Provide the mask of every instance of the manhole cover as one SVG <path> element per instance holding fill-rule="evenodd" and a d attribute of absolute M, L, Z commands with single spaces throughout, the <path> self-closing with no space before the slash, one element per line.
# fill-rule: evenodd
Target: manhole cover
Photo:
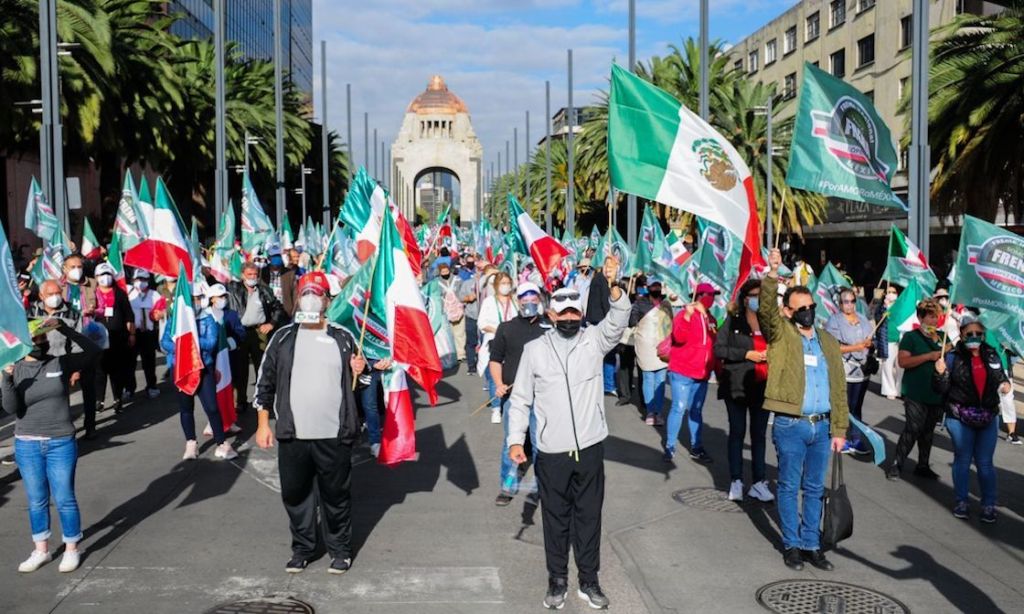
<path fill-rule="evenodd" d="M 839 582 L 811 580 L 787 580 L 772 583 L 760 588 L 756 595 L 757 602 L 769 610 L 781 614 L 909 614 L 910 610 L 899 601 L 882 593 L 855 585 Z"/>
<path fill-rule="evenodd" d="M 737 513 L 744 512 L 743 503 L 736 502 L 728 500 L 726 493 L 711 487 L 693 487 L 674 492 L 671 497 L 682 505 L 707 511 Z"/>
<path fill-rule="evenodd" d="M 293 597 L 286 597 L 269 596 L 258 598 L 241 600 L 219 605 L 209 610 L 204 614 L 314 614 L 315 610 L 311 605 Z"/>

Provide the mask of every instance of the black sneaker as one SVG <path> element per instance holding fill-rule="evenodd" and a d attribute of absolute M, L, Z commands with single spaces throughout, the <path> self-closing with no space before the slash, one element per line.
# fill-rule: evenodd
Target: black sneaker
<path fill-rule="evenodd" d="M 328 573 L 338 575 L 344 574 L 351 568 L 352 562 L 352 558 L 347 558 L 343 559 L 335 558 L 332 562 L 328 569 Z"/>
<path fill-rule="evenodd" d="M 615 404 L 616 407 L 629 405 L 631 403 L 630 399 L 624 396 L 620 397 L 619 397 Z"/>
<path fill-rule="evenodd" d="M 915 476 L 916 476 L 931 480 L 938 480 L 940 476 L 932 470 L 927 466 L 918 465 L 913 472 Z"/>
<path fill-rule="evenodd" d="M 550 578 L 548 590 L 543 602 L 544 608 L 558 610 L 564 607 L 567 594 L 567 580 L 564 578 Z"/>
<path fill-rule="evenodd" d="M 1015 445 L 1022 445 L 1022 442 L 1016 432 L 1008 434 L 1007 440 L 1010 444 Z"/>
<path fill-rule="evenodd" d="M 821 550 L 817 549 L 818 550 L 802 550 L 801 553 L 803 559 L 819 570 L 828 571 L 833 571 L 834 567 L 832 563 L 828 561 Z"/>
<path fill-rule="evenodd" d="M 703 464 L 710 464 L 713 462 L 710 456 L 706 452 L 703 448 L 699 448 L 701 449 L 691 450 L 689 454 L 690 458 L 694 461 Z"/>
<path fill-rule="evenodd" d="M 610 603 L 609 599 L 604 595 L 602 590 L 597 582 L 589 582 L 587 583 L 581 583 L 578 593 L 580 598 L 587 602 L 590 608 L 595 609 L 607 609 Z"/>
<path fill-rule="evenodd" d="M 799 549 L 795 548 L 787 548 L 784 553 L 784 562 L 786 566 L 795 571 L 802 571 L 804 566 L 802 557 Z"/>
<path fill-rule="evenodd" d="M 293 555 L 286 565 L 286 573 L 300 573 L 306 569 L 310 561 L 304 557 L 297 555 Z"/>
<path fill-rule="evenodd" d="M 504 491 L 500 491 L 495 500 L 495 505 L 501 507 L 507 506 L 511 503 L 514 496 Z"/>
<path fill-rule="evenodd" d="M 885 471 L 886 478 L 891 481 L 896 481 L 900 479 L 901 470 L 900 467 L 892 463 Z"/>

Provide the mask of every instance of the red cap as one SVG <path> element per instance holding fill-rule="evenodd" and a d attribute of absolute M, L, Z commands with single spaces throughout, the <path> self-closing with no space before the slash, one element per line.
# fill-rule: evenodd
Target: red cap
<path fill-rule="evenodd" d="M 721 293 L 712 285 L 708 283 L 701 283 L 697 286 L 695 294 L 702 294 L 717 295 Z"/>
<path fill-rule="evenodd" d="M 325 274 L 319 271 L 313 271 L 305 274 L 301 277 L 298 283 L 297 291 L 300 296 L 309 290 L 320 295 L 325 295 L 329 293 L 329 282 Z"/>

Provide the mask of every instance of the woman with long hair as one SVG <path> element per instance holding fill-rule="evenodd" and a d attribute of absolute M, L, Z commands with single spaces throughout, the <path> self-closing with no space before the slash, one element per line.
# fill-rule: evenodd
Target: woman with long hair
<path fill-rule="evenodd" d="M 488 366 L 490 360 L 489 345 L 501 323 L 509 320 L 518 316 L 518 310 L 512 295 L 514 287 L 513 281 L 509 274 L 503 271 L 499 271 L 494 274 L 491 284 L 493 295 L 483 300 L 477 324 L 481 336 L 480 355 L 478 359 L 478 369 L 486 379 L 492 407 L 491 422 L 495 424 L 502 424 L 501 407 L 502 400 L 496 396 L 496 387 Z"/>

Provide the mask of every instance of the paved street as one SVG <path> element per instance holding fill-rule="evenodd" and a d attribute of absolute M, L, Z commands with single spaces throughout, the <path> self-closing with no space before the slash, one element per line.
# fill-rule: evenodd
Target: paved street
<path fill-rule="evenodd" d="M 273 594 L 294 596 L 313 605 L 317 612 L 538 612 L 546 585 L 539 514 L 520 495 L 509 508 L 495 508 L 501 430 L 485 412 L 472 413 L 485 399 L 478 379 L 458 374 L 440 384 L 439 406 L 417 412 L 419 461 L 388 470 L 371 462 L 365 445 L 357 449 L 354 487 L 356 561 L 348 576 L 328 576 L 325 558 L 295 577 L 282 571 L 289 554 L 287 521 L 279 499 L 274 452 L 252 448 L 253 415 L 246 416 L 237 442 L 242 456 L 229 463 L 212 461 L 212 443 L 205 443 L 200 461 L 181 463 L 182 439 L 173 398 L 168 388 L 157 401 L 139 401 L 116 420 L 110 411 L 101 414 L 100 439 L 82 444 L 76 482 L 85 533 L 83 566 L 76 574 L 60 575 L 55 562 L 28 576 L 15 573 L 16 564 L 31 550 L 24 492 L 13 465 L 0 468 L 0 609 L 4 613 L 71 612 L 199 613 L 227 601 Z M 712 385 L 705 411 L 707 447 L 716 460 L 710 467 L 694 464 L 684 456 L 671 467 L 660 460 L 659 431 L 644 426 L 632 408 L 608 406 L 611 436 L 607 443 L 607 498 L 604 511 L 602 582 L 616 612 L 760 612 L 755 596 L 759 587 L 779 580 L 799 578 L 839 580 L 886 593 L 916 612 L 1020 612 L 1024 551 L 1024 450 L 1000 441 L 995 460 L 999 469 L 1000 518 L 994 527 L 951 517 L 950 441 L 938 433 L 933 461 L 943 480 L 929 484 L 911 477 L 893 484 L 868 462 L 850 460 L 845 470 L 856 515 L 855 535 L 832 557 L 836 572 L 791 572 L 782 565 L 776 515 L 772 506 L 730 504 L 708 490 L 691 490 L 673 499 L 683 489 L 726 489 L 728 480 L 725 447 L 725 413 Z M 900 407 L 871 393 L 865 415 L 892 444 L 902 424 Z M 0 453 L 9 453 L 13 428 L 7 421 L 0 431 Z M 565 612 L 587 610 L 573 592 Z"/>

